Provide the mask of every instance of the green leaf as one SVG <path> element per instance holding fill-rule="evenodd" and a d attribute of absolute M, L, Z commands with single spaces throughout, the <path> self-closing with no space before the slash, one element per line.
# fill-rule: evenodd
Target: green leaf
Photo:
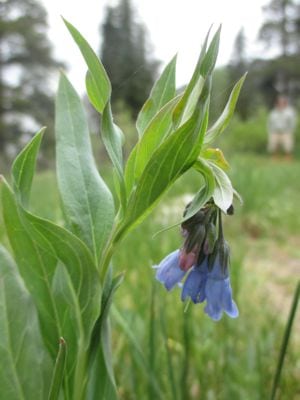
<path fill-rule="evenodd" d="M 41 399 L 45 399 L 49 390 L 52 365 L 43 343 L 40 332 L 36 308 L 18 273 L 16 266 L 13 260 L 2 246 L 0 246 L 0 334 L 1 338 L 0 349 L 1 368 L 0 377 L 1 399 L 14 400 Z"/>
<path fill-rule="evenodd" d="M 147 127 L 143 135 L 132 151 L 127 161 L 125 172 L 125 180 L 128 193 L 130 192 L 136 181 L 140 176 L 145 166 L 158 146 L 166 137 L 170 133 L 172 126 L 172 112 L 181 96 L 177 96 L 165 105 L 155 116 Z"/>
<path fill-rule="evenodd" d="M 42 128 L 33 138 L 21 152 L 17 157 L 14 162 L 12 166 L 12 178 L 14 191 L 20 196 L 20 200 L 22 204 L 26 207 L 28 206 L 29 199 L 32 182 L 35 168 L 37 155 L 44 132 L 46 128 Z"/>
<path fill-rule="evenodd" d="M 206 50 L 209 32 L 206 38 L 196 66 L 192 77 L 183 94 L 182 98 L 174 110 L 173 117 L 174 126 L 177 127 L 186 122 L 194 112 L 199 97 L 204 87 L 206 79 L 210 76 L 216 62 L 219 47 L 220 35 L 220 27 L 215 34 L 207 51 Z"/>
<path fill-rule="evenodd" d="M 144 132 L 143 136 L 137 144 L 137 150 L 135 162 L 134 174 L 135 180 L 138 180 L 142 173 L 146 165 L 150 159 L 156 149 L 160 144 L 170 133 L 172 129 L 172 113 L 181 96 L 177 96 L 167 103 L 162 108 L 155 116 L 150 122 Z"/>
<path fill-rule="evenodd" d="M 108 102 L 105 107 L 103 112 L 103 116 L 101 122 L 101 133 L 102 139 L 108 154 L 116 170 L 117 175 L 120 188 L 119 188 L 121 204 L 122 204 L 124 209 L 126 205 L 126 192 L 124 179 L 123 172 L 123 165 L 122 142 L 122 137 L 123 133 L 118 126 L 114 124 L 112 115 L 110 102 Z"/>
<path fill-rule="evenodd" d="M 8 237 L 18 266 L 19 272 L 23 279 L 27 288 L 31 294 L 37 307 L 43 338 L 53 358 L 55 358 L 57 349 L 57 343 L 61 335 L 59 325 L 56 308 L 51 290 L 51 283 L 54 273 L 57 261 L 55 257 L 39 247 L 27 230 L 26 221 L 24 221 L 24 214 L 20 208 L 15 197 L 7 183 L 3 180 L 1 194 L 3 210 L 3 217 Z"/>
<path fill-rule="evenodd" d="M 60 262 L 56 270 L 52 283 L 52 292 L 57 311 L 57 315 L 60 322 L 60 333 L 68 343 L 68 354 L 66 376 L 66 389 L 72 399 L 79 399 L 85 388 L 84 381 L 84 371 L 86 363 L 86 354 L 92 331 L 99 314 L 101 305 L 101 291 L 100 280 L 90 252 L 83 242 L 67 230 L 24 211 L 24 218 L 26 219 L 30 235 L 41 249 L 57 258 Z"/>
<path fill-rule="evenodd" d="M 86 243 L 92 251 L 96 262 L 98 263 L 101 251 L 107 240 L 112 227 L 114 216 L 114 207 L 112 195 L 97 170 L 92 153 L 89 133 L 85 115 L 79 98 L 76 92 L 65 76 L 61 75 L 56 104 L 56 153 L 58 184 L 65 212 L 72 231 Z"/>
<path fill-rule="evenodd" d="M 242 78 L 237 82 L 233 89 L 231 93 L 228 101 L 220 117 L 207 132 L 204 139 L 204 144 L 208 144 L 215 140 L 225 129 L 228 125 L 234 112 L 235 108 L 239 95 L 242 86 L 247 74 L 244 74 Z"/>
<path fill-rule="evenodd" d="M 233 188 L 230 180 L 224 171 L 213 163 L 209 161 L 209 164 L 213 171 L 215 179 L 216 186 L 213 193 L 213 198 L 216 205 L 226 214 L 228 209 L 232 204 L 233 198 Z"/>
<path fill-rule="evenodd" d="M 173 99 L 176 93 L 176 60 L 177 56 L 175 56 L 166 67 L 159 78 L 154 85 L 148 98 L 138 116 L 136 125 L 140 136 L 142 136 L 146 128 L 154 116 L 160 111 L 163 106 Z"/>
<path fill-rule="evenodd" d="M 86 338 L 89 338 L 92 329 L 100 311 L 101 289 L 100 280 L 91 253 L 82 241 L 70 232 L 63 228 L 51 222 L 33 215 L 27 212 L 23 213 L 28 225 L 28 230 L 31 236 L 38 245 L 41 248 L 63 263 L 70 277 L 80 309 L 81 317 L 83 322 Z M 68 342 L 67 337 L 62 330 L 62 334 Z"/>
<path fill-rule="evenodd" d="M 192 118 L 167 138 L 157 149 L 146 166 L 131 199 L 129 200 L 129 204 L 123 225 L 116 236 L 116 241 L 126 231 L 134 226 L 144 218 L 152 210 L 154 206 L 169 186 L 194 164 L 200 152 L 203 138 L 207 125 L 209 99 L 206 98 L 202 107 L 194 113 Z"/>
<path fill-rule="evenodd" d="M 66 343 L 64 339 L 60 338 L 59 344 L 59 348 L 54 368 L 51 384 L 48 400 L 57 400 L 59 399 L 59 395 L 62 385 L 63 380 L 66 361 L 66 354 L 67 350 L 66 347 Z"/>
<path fill-rule="evenodd" d="M 88 67 L 88 72 L 86 80 L 87 93 L 92 104 L 99 113 L 102 113 L 107 102 L 110 97 L 111 93 L 111 85 L 109 79 L 105 70 L 101 62 L 98 58 L 96 54 L 85 39 L 75 27 L 67 21 L 68 20 L 63 19 L 65 24 L 79 48 Z"/>

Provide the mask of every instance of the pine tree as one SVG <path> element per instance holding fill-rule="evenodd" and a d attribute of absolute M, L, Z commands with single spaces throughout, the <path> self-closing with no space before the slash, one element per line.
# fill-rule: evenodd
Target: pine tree
<path fill-rule="evenodd" d="M 266 15 L 266 19 L 259 32 L 259 39 L 267 44 L 268 46 L 273 43 L 278 44 L 281 56 L 285 56 L 298 53 L 300 48 L 300 5 L 298 0 L 272 0 L 268 5 L 263 8 Z"/>
<path fill-rule="evenodd" d="M 267 62 L 261 70 L 262 75 L 265 75 L 262 81 L 261 88 L 268 97 L 268 103 L 274 103 L 274 96 L 279 93 L 283 93 L 295 98 L 299 96 L 300 92 L 300 63 L 299 59 L 300 43 L 300 5 L 299 0 L 271 0 L 269 4 L 264 9 L 266 15 L 266 19 L 259 32 L 259 39 L 264 42 L 269 46 L 273 44 L 277 45 L 279 52 L 278 56 Z"/>
<path fill-rule="evenodd" d="M 131 110 L 133 115 L 136 115 L 149 94 L 155 78 L 158 65 L 157 61 L 154 60 L 149 57 L 149 46 L 145 27 L 139 22 L 134 14 L 132 5 L 130 0 L 120 0 L 119 4 L 114 7 L 107 7 L 106 12 L 105 19 L 101 29 L 102 44 L 100 52 L 100 56 L 110 78 L 113 90 L 113 95 L 112 99 L 114 104 L 121 100 Z"/>
<path fill-rule="evenodd" d="M 47 125 L 50 132 L 46 135 L 49 143 L 51 137 L 50 133 L 53 127 L 53 97 L 49 88 L 49 82 L 52 72 L 62 65 L 53 59 L 51 45 L 46 35 L 47 29 L 47 15 L 43 7 L 35 0 L 1 0 L 0 5 L 0 151 L 7 149 L 11 143 L 16 146 L 24 134 L 33 133 L 34 130 L 43 125 Z"/>

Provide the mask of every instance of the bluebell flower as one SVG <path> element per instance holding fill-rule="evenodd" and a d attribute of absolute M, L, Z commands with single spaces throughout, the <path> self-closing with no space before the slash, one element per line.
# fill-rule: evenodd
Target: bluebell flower
<path fill-rule="evenodd" d="M 207 279 L 205 287 L 205 294 L 207 302 L 205 309 L 205 311 L 213 320 L 217 321 L 221 319 L 223 311 L 232 318 L 236 318 L 239 314 L 237 306 L 232 298 L 232 292 L 228 270 L 228 267 L 222 269 L 219 253 L 216 257 L 212 269 L 207 275 Z"/>
<path fill-rule="evenodd" d="M 200 265 L 193 267 L 187 278 L 184 283 L 181 296 L 182 301 L 186 300 L 189 296 L 194 303 L 201 303 L 206 299 L 205 288 L 207 280 L 208 268 L 208 260 L 206 256 L 203 261 Z"/>
<path fill-rule="evenodd" d="M 180 250 L 178 249 L 171 253 L 161 261 L 159 265 L 157 266 L 156 279 L 162 283 L 163 283 L 166 289 L 170 290 L 177 284 L 181 281 L 186 273 L 186 271 L 181 269 L 179 263 Z"/>

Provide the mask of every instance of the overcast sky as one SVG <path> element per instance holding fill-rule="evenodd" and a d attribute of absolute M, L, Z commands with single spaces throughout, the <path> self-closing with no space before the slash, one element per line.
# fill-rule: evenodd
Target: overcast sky
<path fill-rule="evenodd" d="M 132 0 L 138 15 L 143 22 L 147 26 L 155 57 L 162 61 L 162 66 L 170 60 L 174 54 L 178 52 L 178 60 L 177 77 L 178 85 L 184 84 L 189 79 L 201 47 L 204 38 L 207 31 L 212 24 L 216 27 L 222 22 L 221 44 L 218 61 L 219 66 L 225 64 L 230 58 L 234 40 L 240 28 L 244 27 L 248 42 L 248 54 L 254 57 L 262 50 L 256 41 L 257 33 L 263 19 L 262 5 L 266 4 L 266 0 L 253 0 L 249 1 L 235 0 Z M 60 59 L 67 62 L 69 68 L 68 75 L 74 85 L 81 94 L 84 90 L 84 79 L 86 68 L 76 47 L 61 20 L 60 15 L 70 21 L 85 37 L 97 52 L 100 44 L 99 26 L 104 16 L 105 5 L 116 4 L 116 0 L 41 0 L 47 10 L 49 17 L 49 36 L 55 48 L 55 55 Z"/>

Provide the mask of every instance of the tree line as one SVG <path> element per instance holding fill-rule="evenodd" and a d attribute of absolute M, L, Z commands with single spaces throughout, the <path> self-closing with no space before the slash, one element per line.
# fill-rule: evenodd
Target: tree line
<path fill-rule="evenodd" d="M 41 125 L 48 125 L 48 132 L 45 147 L 46 154 L 51 158 L 54 114 L 53 98 L 54 94 L 50 84 L 53 73 L 65 65 L 53 56 L 53 48 L 47 36 L 47 12 L 37 0 L 1 0 L 0 5 L 0 153 L 2 158 L 17 150 L 18 146 Z M 276 57 L 251 59 L 247 55 L 246 37 L 243 29 L 238 33 L 234 45 L 232 57 L 227 67 L 217 72 L 216 83 L 226 80 L 233 84 L 247 69 L 249 73 L 239 100 L 237 111 L 243 120 L 249 118 L 261 104 L 270 108 L 277 93 L 286 93 L 293 99 L 298 99 L 300 92 L 300 3 L 296 0 L 271 0 L 264 8 L 265 20 L 258 33 L 258 39 L 268 46 L 273 45 L 278 51 Z M 153 56 L 146 28 L 135 13 L 133 5 L 130 0 L 119 0 L 118 5 L 106 7 L 104 20 L 100 27 L 101 45 L 99 54 L 111 80 L 113 89 L 113 107 L 126 108 L 134 118 L 148 95 L 157 74 L 159 63 Z M 222 95 L 216 101 L 221 108 Z"/>

